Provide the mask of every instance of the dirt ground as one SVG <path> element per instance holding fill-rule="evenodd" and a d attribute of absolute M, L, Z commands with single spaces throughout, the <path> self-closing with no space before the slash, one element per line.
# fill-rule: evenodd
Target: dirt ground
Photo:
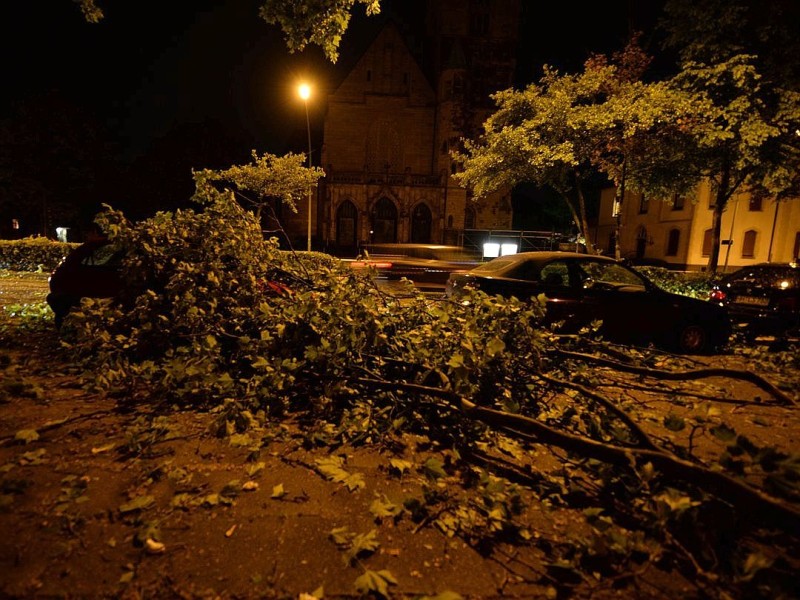
<path fill-rule="evenodd" d="M 217 415 L 173 411 L 157 436 L 142 420 L 151 407 L 135 406 L 125 399 L 86 393 L 79 383 L 79 373 L 71 371 L 54 332 L 40 332 L 0 339 L 0 377 L 21 381 L 0 399 L 0 594 L 7 598 L 59 597 L 196 598 L 307 598 L 306 593 L 327 598 L 359 597 L 356 580 L 366 571 L 387 574 L 390 597 L 489 598 L 554 598 L 563 596 L 545 577 L 546 555 L 536 546 L 497 546 L 489 554 L 435 528 L 406 519 L 377 519 L 371 508 L 375 499 L 396 501 L 421 492 L 417 474 L 389 475 L 389 457 L 374 450 L 339 448 L 348 472 L 361 474 L 365 485 L 350 492 L 344 484 L 324 479 L 314 467 L 325 455 L 304 445 L 302 426 L 292 422 L 278 424 L 261 434 L 267 442 L 256 452 L 239 439 L 218 439 L 208 434 Z M 712 409 L 738 429 L 789 452 L 799 451 L 797 413 L 769 402 L 765 393 L 751 384 L 712 380 L 691 392 L 727 398 Z M 581 595 L 596 597 L 676 598 L 700 596 L 697 587 L 676 573 L 653 569 L 623 591 L 603 581 L 583 586 Z M 525 517 L 535 536 L 565 544 L 580 532 L 582 520 L 569 510 L 553 508 L 530 492 Z M 23 280 L 0 280 L 0 306 L 42 301 L 47 288 L 44 276 Z M 696 395 L 676 404 L 664 395 L 642 391 L 636 396 L 659 424 L 666 412 L 689 414 L 705 402 Z M 330 534 L 343 526 L 353 534 L 375 534 L 372 551 L 352 560 Z M 409 460 L 440 452 L 419 440 L 405 440 Z M 731 355 L 704 360 L 741 368 L 754 368 L 741 357 Z M 722 444 L 705 435 L 707 445 Z"/>

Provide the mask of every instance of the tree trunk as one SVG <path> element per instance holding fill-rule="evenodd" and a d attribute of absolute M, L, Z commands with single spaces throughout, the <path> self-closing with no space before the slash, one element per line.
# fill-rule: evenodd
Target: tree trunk
<path fill-rule="evenodd" d="M 569 210 L 576 228 L 579 230 L 579 233 L 583 233 L 582 230 L 583 225 L 580 217 L 573 203 L 567 194 L 563 192 L 559 192 L 562 198 L 566 204 Z"/>
<path fill-rule="evenodd" d="M 709 273 L 716 273 L 718 266 L 721 241 L 721 228 L 722 214 L 725 208 L 727 201 L 731 194 L 729 189 L 731 178 L 730 168 L 726 165 L 723 168 L 715 196 L 715 202 L 712 220 L 712 246 L 709 258 L 708 269 Z"/>
<path fill-rule="evenodd" d="M 575 181 L 575 185 L 579 203 L 579 208 L 581 223 L 581 227 L 583 235 L 585 247 L 588 254 L 595 254 L 594 246 L 590 239 L 589 234 L 588 218 L 586 212 L 585 198 L 580 184 L 580 180 L 576 174 Z"/>

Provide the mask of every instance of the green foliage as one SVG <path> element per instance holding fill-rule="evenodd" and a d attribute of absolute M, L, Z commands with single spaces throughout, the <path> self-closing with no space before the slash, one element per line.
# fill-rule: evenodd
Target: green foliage
<path fill-rule="evenodd" d="M 460 393 L 485 392 L 484 403 L 504 396 L 502 388 L 516 361 L 501 360 L 503 347 L 516 347 L 520 361 L 536 364 L 540 336 L 534 327 L 542 307 L 475 295 L 474 301 L 428 303 L 421 297 L 402 303 L 381 293 L 370 279 L 327 257 L 278 251 L 275 242 L 263 239 L 257 220 L 233 201 L 231 194 L 200 186 L 207 202 L 203 212 L 162 213 L 133 226 L 113 210 L 104 215 L 106 229 L 127 254 L 123 269 L 126 287 L 118 301 L 85 300 L 80 310 L 69 317 L 73 350 L 98 365 L 97 386 L 144 391 L 154 400 L 164 398 L 213 407 L 235 398 L 235 411 L 266 415 L 313 406 L 317 411 L 344 410 L 341 414 L 352 421 L 367 405 L 352 406 L 353 401 L 364 397 L 348 381 L 374 373 L 378 379 L 399 377 L 419 384 L 433 378 Z M 378 404 L 370 414 L 375 425 L 390 417 L 382 408 L 394 395 L 379 390 L 369 393 Z M 394 410 L 419 420 L 425 417 L 392 399 Z M 289 287 L 290 293 L 270 288 L 268 281 Z"/>
<path fill-rule="evenodd" d="M 488 552 L 497 543 L 538 544 L 552 559 L 545 582 L 565 588 L 606 576 L 620 579 L 646 563 L 717 568 L 702 552 L 725 545 L 705 520 L 716 504 L 695 484 L 668 479 L 649 462 L 638 463 L 632 451 L 647 438 L 627 421 L 651 409 L 630 401 L 620 407 L 575 389 L 554 388 L 548 377 L 599 389 L 600 372 L 588 362 L 562 358 L 558 350 L 583 341 L 572 336 L 557 338 L 540 326 L 541 302 L 524 303 L 469 291 L 459 298 L 389 297 L 362 275 L 321 254 L 280 252 L 274 241 L 264 240 L 256 217 L 200 177 L 198 194 L 203 210 L 162 213 L 134 225 L 112 210 L 101 217 L 112 238 L 127 252 L 123 267 L 126 288 L 118 300 L 86 301 L 66 322 L 68 346 L 95 372 L 94 386 L 152 405 L 213 411 L 216 431 L 234 445 L 257 451 L 268 438 L 268 426 L 289 416 L 302 419 L 304 431 L 296 443 L 307 449 L 327 445 L 327 456 L 312 463 L 319 476 L 347 487 L 377 522 L 434 527 L 447 536 L 457 536 Z M 796 459 L 754 444 L 721 421 L 719 409 L 645 417 L 664 438 L 689 437 L 689 452 L 667 443 L 679 456 L 692 458 L 692 435 L 706 435 L 725 451 L 720 460 L 707 459 L 711 467 L 738 477 L 753 473 L 789 502 L 796 492 Z M 631 459 L 612 465 L 563 446 L 550 457 L 558 466 L 550 470 L 539 463 L 537 453 L 546 443 L 516 427 L 491 427 L 468 415 L 461 398 L 509 418 L 513 416 L 597 445 L 623 451 Z M 391 453 L 382 468 L 402 480 L 403 497 L 362 498 L 367 480 L 345 463 L 343 447 L 369 443 Z M 544 507 L 590 507 L 577 518 L 585 533 L 575 545 L 542 540 L 526 528 L 523 515 L 532 500 Z M 337 529 L 330 534 L 350 565 L 361 564 L 377 549 L 380 530 L 359 534 Z M 175 435 L 164 415 L 132 425 L 127 451 L 140 457 L 154 444 Z M 234 480 L 217 493 L 176 494 L 172 505 L 183 508 L 229 506 L 245 486 Z M 740 541 L 740 555 L 718 558 L 727 565 L 740 564 L 743 575 L 757 580 L 773 568 L 757 556 L 757 545 Z M 393 580 L 390 572 L 366 570 L 357 583 L 361 592 L 387 595 Z M 526 489 L 498 475 L 511 473 L 529 485 Z M 275 502 L 287 495 L 281 484 L 271 488 Z M 634 362 L 649 361 L 643 350 L 627 356 Z M 252 478 L 263 466 L 255 464 L 245 472 Z M 728 574 L 725 586 L 736 585 Z"/>
<path fill-rule="evenodd" d="M 13 271 L 50 272 L 79 244 L 58 242 L 42 237 L 33 237 L 19 240 L 0 240 L 0 269 L 5 269 Z"/>
<path fill-rule="evenodd" d="M 195 173 L 195 177 L 199 182 L 200 189 L 204 189 L 206 182 L 223 182 L 233 185 L 246 204 L 256 208 L 257 213 L 271 200 L 280 200 L 294 212 L 297 212 L 297 202 L 317 184 L 318 179 L 324 176 L 324 171 L 320 167 L 307 168 L 303 166 L 307 156 L 300 154 L 289 154 L 282 156 L 277 156 L 266 153 L 259 155 L 252 150 L 252 164 L 235 166 L 219 171 L 205 170 Z"/>
<path fill-rule="evenodd" d="M 292 52 L 303 50 L 308 44 L 314 44 L 321 47 L 326 57 L 332 62 L 336 62 L 341 39 L 349 24 L 351 12 L 357 4 L 364 5 L 367 15 L 374 15 L 380 13 L 380 0 L 303 0 L 292 2 L 287 2 L 280 0 L 265 0 L 259 11 L 260 16 L 269 24 L 277 24 L 283 31 L 288 48 Z"/>
<path fill-rule="evenodd" d="M 457 155 L 465 170 L 455 176 L 479 197 L 504 187 L 529 182 L 554 189 L 565 200 L 579 229 L 586 235 L 589 227 L 582 188 L 599 173 L 618 183 L 627 177 L 628 188 L 634 188 L 645 183 L 651 187 L 685 188 L 693 181 L 678 181 L 680 171 L 673 167 L 683 156 L 685 134 L 678 123 L 698 111 L 692 96 L 664 82 L 646 83 L 638 79 L 647 61 L 636 45 L 632 45 L 611 61 L 602 56 L 590 59 L 579 74 L 562 74 L 546 66 L 542 80 L 523 89 L 502 91 L 493 96 L 498 108 L 484 123 L 485 132 L 480 140 L 465 142 L 466 153 Z"/>
<path fill-rule="evenodd" d="M 73 0 L 73 2 L 79 5 L 84 18 L 89 23 L 99 23 L 104 18 L 104 14 L 101 8 L 96 5 L 95 0 Z"/>

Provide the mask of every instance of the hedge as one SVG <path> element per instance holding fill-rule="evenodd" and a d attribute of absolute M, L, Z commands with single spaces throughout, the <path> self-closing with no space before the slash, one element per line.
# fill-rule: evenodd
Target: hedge
<path fill-rule="evenodd" d="M 0 240 L 0 269 L 19 271 L 52 271 L 68 253 L 80 244 L 74 243 L 57 242 L 44 237 L 32 237 L 19 240 Z"/>

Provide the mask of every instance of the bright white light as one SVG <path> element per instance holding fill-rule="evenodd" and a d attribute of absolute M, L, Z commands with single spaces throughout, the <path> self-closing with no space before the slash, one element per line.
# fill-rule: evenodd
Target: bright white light
<path fill-rule="evenodd" d="M 501 249 L 501 255 L 503 256 L 516 254 L 518 250 L 518 244 L 505 243 L 507 244 L 502 244 Z"/>
<path fill-rule="evenodd" d="M 67 241 L 67 236 L 68 228 L 64 227 L 57 227 L 56 229 L 56 233 L 57 239 L 61 242 L 66 243 Z"/>
<path fill-rule="evenodd" d="M 311 94 L 311 89 L 309 85 L 305 83 L 301 83 L 298 88 L 298 92 L 301 99 L 305 101 L 309 99 Z"/>
<path fill-rule="evenodd" d="M 782 280 L 779 285 L 781 289 L 787 289 L 789 286 L 790 288 L 790 282 L 787 280 Z"/>
<path fill-rule="evenodd" d="M 498 243 L 488 242 L 483 244 L 483 258 L 494 258 L 499 256 L 500 250 L 500 244 Z"/>

